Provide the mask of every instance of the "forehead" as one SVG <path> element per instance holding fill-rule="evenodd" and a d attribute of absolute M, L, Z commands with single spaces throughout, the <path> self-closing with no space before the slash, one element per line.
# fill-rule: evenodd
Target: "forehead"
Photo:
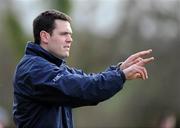
<path fill-rule="evenodd" d="M 60 20 L 55 20 L 55 29 L 62 31 L 65 31 L 72 32 L 71 26 L 69 22 L 68 21 Z"/>

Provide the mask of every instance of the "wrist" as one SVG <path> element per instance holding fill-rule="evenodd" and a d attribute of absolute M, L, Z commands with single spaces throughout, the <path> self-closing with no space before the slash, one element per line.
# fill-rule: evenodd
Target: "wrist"
<path fill-rule="evenodd" d="M 123 70 L 122 65 L 123 62 L 119 62 L 117 65 L 117 67 L 121 70 Z"/>

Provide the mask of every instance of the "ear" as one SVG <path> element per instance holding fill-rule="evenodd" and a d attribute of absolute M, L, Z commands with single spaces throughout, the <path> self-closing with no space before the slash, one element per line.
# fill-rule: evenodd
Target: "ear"
<path fill-rule="evenodd" d="M 43 31 L 40 32 L 41 43 L 42 42 L 47 44 L 49 42 L 50 34 L 47 32 L 43 30 Z"/>

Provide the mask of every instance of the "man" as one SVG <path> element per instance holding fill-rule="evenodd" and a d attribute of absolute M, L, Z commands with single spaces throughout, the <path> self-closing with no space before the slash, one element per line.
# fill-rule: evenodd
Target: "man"
<path fill-rule="evenodd" d="M 105 100 L 111 97 L 121 90 L 125 81 L 128 80 L 141 78 L 145 80 L 148 78 L 147 71 L 144 65 L 153 60 L 153 57 L 144 59 L 142 57 L 151 53 L 152 50 L 150 50 L 139 52 L 131 56 L 124 62 L 116 66 L 112 66 L 103 72 L 95 74 L 86 74 L 82 71 L 74 68 L 69 68 L 63 60 L 68 57 L 72 41 L 72 31 L 70 23 L 71 19 L 70 17 L 63 13 L 55 10 L 50 10 L 42 13 L 34 19 L 33 24 L 34 42 L 29 42 L 26 47 L 25 55 L 17 66 L 14 77 L 13 86 L 14 84 L 14 101 L 13 110 L 14 120 L 17 127 L 18 128 L 73 128 L 72 114 L 71 110 L 76 107 L 92 105 L 96 105 L 100 102 Z"/>

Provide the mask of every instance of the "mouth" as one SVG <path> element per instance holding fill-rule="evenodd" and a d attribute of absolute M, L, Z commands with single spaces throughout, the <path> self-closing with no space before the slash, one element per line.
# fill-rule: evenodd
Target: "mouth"
<path fill-rule="evenodd" d="M 70 46 L 64 46 L 64 48 L 69 50 L 70 48 Z"/>

